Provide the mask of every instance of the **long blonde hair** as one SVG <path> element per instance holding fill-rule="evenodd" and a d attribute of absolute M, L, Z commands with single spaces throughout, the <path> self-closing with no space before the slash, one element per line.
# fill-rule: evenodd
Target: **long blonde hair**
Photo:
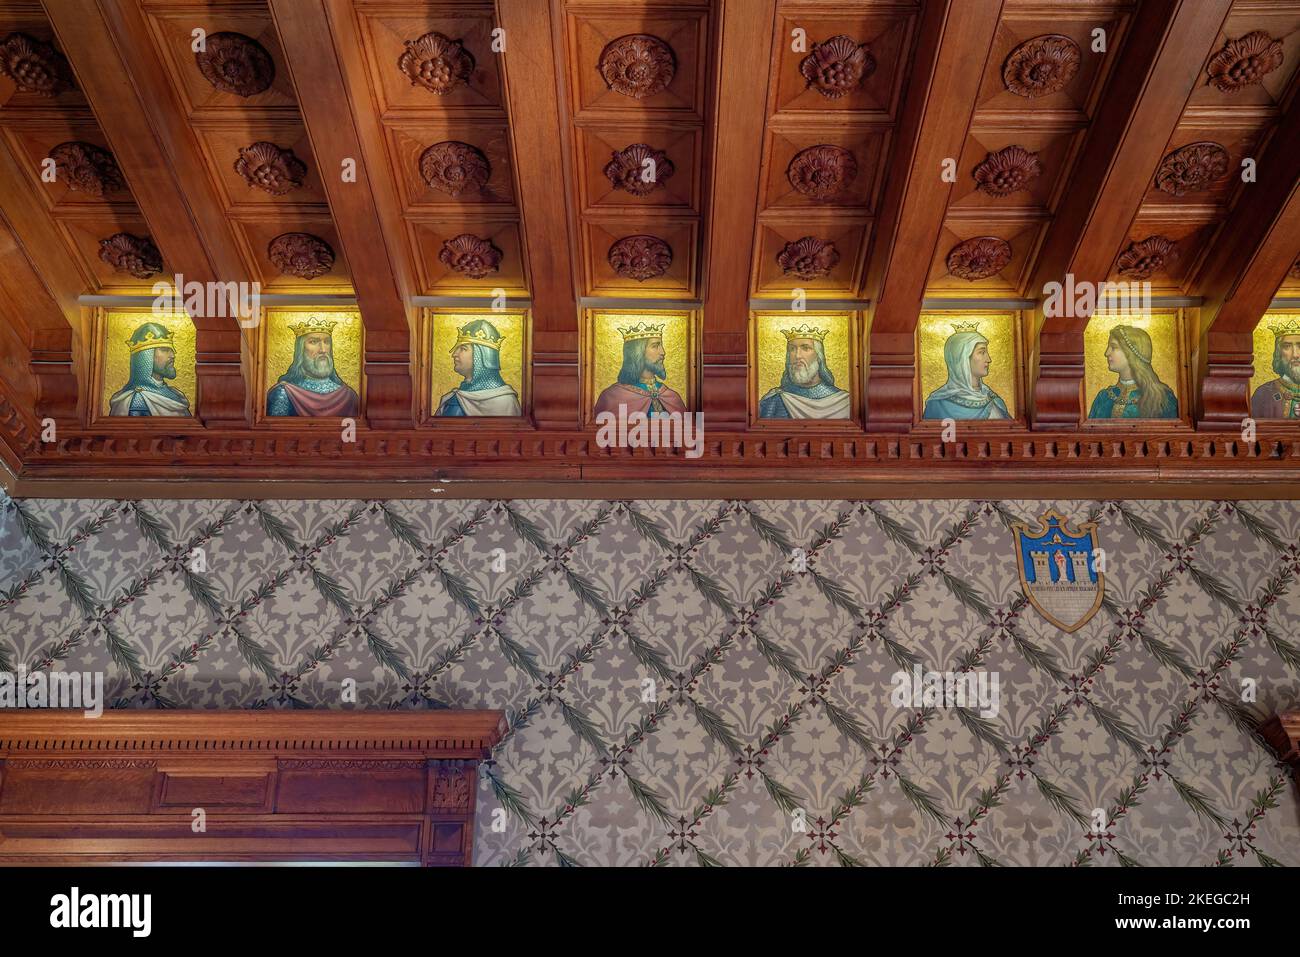
<path fill-rule="evenodd" d="M 1131 374 L 1141 393 L 1137 402 L 1139 418 L 1159 418 L 1164 407 L 1166 387 L 1155 371 L 1151 363 L 1153 352 L 1152 340 L 1146 331 L 1135 326 L 1117 325 L 1110 332 L 1109 341 L 1118 346 L 1128 361 Z"/>

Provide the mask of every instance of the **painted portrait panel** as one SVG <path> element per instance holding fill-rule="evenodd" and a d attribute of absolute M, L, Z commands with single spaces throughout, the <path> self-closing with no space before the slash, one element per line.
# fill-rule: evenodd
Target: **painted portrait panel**
<path fill-rule="evenodd" d="M 940 422 L 945 419 L 1012 422 L 1018 417 L 1017 388 L 1019 354 L 1017 346 L 1017 320 L 1014 313 L 990 314 L 940 314 L 926 313 L 919 318 L 917 347 L 920 384 L 921 419 Z"/>
<path fill-rule="evenodd" d="M 431 383 L 431 408 L 433 416 L 451 418 L 481 416 L 522 416 L 523 375 L 527 314 L 523 311 L 470 313 L 433 311 L 430 316 L 432 328 L 430 363 Z"/>
<path fill-rule="evenodd" d="M 1094 315 L 1085 331 L 1085 391 L 1088 421 L 1178 419 L 1182 411 L 1181 361 L 1177 311 L 1164 311 L 1145 316 Z"/>
<path fill-rule="evenodd" d="M 693 346 L 691 314 L 686 312 L 597 310 L 588 315 L 591 326 L 591 373 L 593 418 L 607 412 L 617 416 L 621 407 L 625 415 L 637 412 L 653 417 L 687 412 L 693 400 L 690 370 Z"/>
<path fill-rule="evenodd" d="M 264 332 L 265 351 L 264 364 L 265 415 L 269 418 L 309 417 L 322 418 L 354 417 L 360 414 L 361 318 L 357 310 L 339 311 L 272 309 L 267 311 Z"/>
<path fill-rule="evenodd" d="M 852 313 L 757 313 L 753 318 L 755 329 L 757 420 L 811 419 L 845 420 L 853 417 Z"/>
<path fill-rule="evenodd" d="M 102 371 L 100 406 L 102 416 L 143 418 L 152 417 L 193 417 L 196 391 L 195 329 L 191 319 L 183 313 L 156 314 L 148 310 L 133 311 L 109 311 L 103 316 Z"/>
<path fill-rule="evenodd" d="M 1300 420 L 1300 312 L 1266 314 L 1256 328 L 1254 334 L 1254 373 L 1250 382 L 1250 413 L 1252 418 L 1261 419 Z"/>

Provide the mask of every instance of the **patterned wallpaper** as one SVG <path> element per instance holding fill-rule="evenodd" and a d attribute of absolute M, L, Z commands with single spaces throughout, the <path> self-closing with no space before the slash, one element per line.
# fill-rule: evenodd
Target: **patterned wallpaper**
<path fill-rule="evenodd" d="M 1295 786 L 1250 729 L 1261 716 L 1300 703 L 1300 510 L 1291 502 L 1120 502 L 86 501 L 0 501 L 0 666 L 103 671 L 114 707 L 340 707 L 349 677 L 364 708 L 503 707 L 511 729 L 481 773 L 475 859 L 479 864 L 590 865 L 1153 865 L 1300 864 L 1300 811 Z M 1073 635 L 1052 627 L 1026 601 L 1019 582 L 1010 522 L 1038 517 L 1050 503 L 1074 521 L 1094 517 L 1107 559 L 1106 605 Z M 893 676 L 912 667 L 998 676 L 997 711 L 893 701 Z"/>

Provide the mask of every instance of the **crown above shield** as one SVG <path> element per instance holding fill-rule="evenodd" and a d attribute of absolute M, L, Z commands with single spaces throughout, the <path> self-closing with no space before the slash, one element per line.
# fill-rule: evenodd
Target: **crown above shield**
<path fill-rule="evenodd" d="M 147 332 L 139 341 L 125 340 L 131 355 L 142 351 L 161 347 L 174 348 L 174 339 L 171 331 L 167 329 L 163 335 L 159 335 L 151 331 Z"/>
<path fill-rule="evenodd" d="M 479 345 L 499 351 L 506 335 L 481 326 L 475 330 L 470 330 L 471 322 L 458 330 L 458 336 L 452 348 L 453 350 L 463 344 Z"/>
<path fill-rule="evenodd" d="M 813 339 L 824 343 L 825 338 L 829 334 L 829 330 L 820 329 L 806 324 L 802 324 L 796 327 L 780 330 L 788 342 L 795 339 Z"/>
<path fill-rule="evenodd" d="M 623 337 L 625 343 L 641 339 L 662 338 L 665 324 L 661 323 L 639 322 L 629 326 L 616 327 Z"/>
<path fill-rule="evenodd" d="M 337 320 L 328 320 L 312 315 L 307 321 L 295 323 L 290 323 L 288 327 L 293 334 L 297 337 L 315 333 L 322 333 L 332 335 L 332 331 L 336 324 Z"/>

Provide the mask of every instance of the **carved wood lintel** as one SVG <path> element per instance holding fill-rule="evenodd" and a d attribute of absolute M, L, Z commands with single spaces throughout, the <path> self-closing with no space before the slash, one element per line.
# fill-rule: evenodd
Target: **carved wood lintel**
<path fill-rule="evenodd" d="M 868 431 L 903 433 L 911 430 L 914 420 L 915 339 L 913 333 L 892 333 L 872 331 L 866 380 L 866 419 Z"/>
<path fill-rule="evenodd" d="M 578 335 L 576 331 L 555 331 L 535 329 L 533 333 L 531 362 L 532 380 L 532 409 L 534 421 L 540 429 L 570 429 L 578 427 L 581 417 L 580 403 Z"/>
<path fill-rule="evenodd" d="M 1030 423 L 1032 429 L 1042 431 L 1078 429 L 1084 415 L 1084 348 L 1082 332 L 1049 333 L 1045 331 L 1040 338 L 1039 373 L 1034 385 L 1034 402 Z"/>
<path fill-rule="evenodd" d="M 1240 430 L 1244 419 L 1250 416 L 1250 395 L 1249 384 L 1253 374 L 1253 337 L 1251 333 L 1211 329 L 1207 335 L 1207 369 L 1201 387 L 1202 411 L 1195 426 L 1201 431 Z"/>

